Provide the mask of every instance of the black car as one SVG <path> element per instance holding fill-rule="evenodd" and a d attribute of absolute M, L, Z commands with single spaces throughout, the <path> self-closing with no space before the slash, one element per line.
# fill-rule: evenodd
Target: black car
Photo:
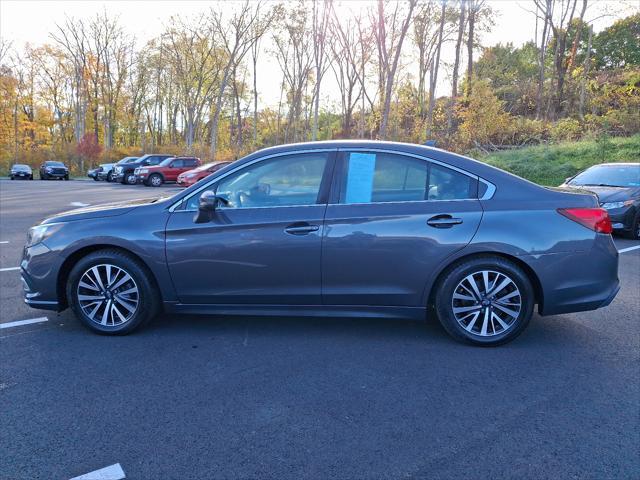
<path fill-rule="evenodd" d="M 55 161 L 46 161 L 40 166 L 39 170 L 40 180 L 56 179 L 60 179 L 69 180 L 69 169 L 66 165 L 61 162 Z"/>
<path fill-rule="evenodd" d="M 120 182 L 123 184 L 128 184 L 133 185 L 137 183 L 137 179 L 135 173 L 135 169 L 140 167 L 157 165 L 167 158 L 175 157 L 174 155 L 162 154 L 146 154 L 128 163 L 124 163 L 118 162 L 114 169 L 113 180 L 115 182 Z"/>
<path fill-rule="evenodd" d="M 10 180 L 21 179 L 26 179 L 33 180 L 33 174 L 32 170 L 28 165 L 20 164 L 15 164 L 11 167 L 10 174 Z"/>
<path fill-rule="evenodd" d="M 633 239 L 640 239 L 640 163 L 611 163 L 593 166 L 566 181 L 563 185 L 575 188 L 585 189 L 597 194 L 601 207 L 607 210 L 612 221 L 614 232 Z"/>

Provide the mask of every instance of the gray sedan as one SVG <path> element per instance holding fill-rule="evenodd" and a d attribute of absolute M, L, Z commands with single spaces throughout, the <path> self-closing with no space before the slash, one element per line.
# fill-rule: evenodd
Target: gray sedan
<path fill-rule="evenodd" d="M 31 229 L 21 265 L 26 302 L 34 308 L 60 310 L 71 307 L 81 322 L 96 333 L 125 335 L 163 311 L 206 314 L 349 316 L 421 319 L 434 313 L 452 338 L 476 345 L 495 346 L 514 339 L 525 329 L 536 306 L 542 316 L 607 307 L 618 292 L 618 254 L 611 237 L 611 221 L 594 194 L 545 188 L 469 158 L 426 146 L 372 141 L 333 141 L 280 146 L 258 151 L 225 167 L 172 197 L 78 209 L 49 218 Z"/>

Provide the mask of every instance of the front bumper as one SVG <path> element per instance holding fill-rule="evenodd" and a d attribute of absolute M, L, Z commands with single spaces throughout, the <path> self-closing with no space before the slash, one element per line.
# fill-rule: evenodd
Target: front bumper
<path fill-rule="evenodd" d="M 37 309 L 59 311 L 64 308 L 59 298 L 57 280 L 58 274 L 61 264 L 60 256 L 56 253 L 51 251 L 45 244 L 41 243 L 30 247 L 25 247 L 23 251 L 23 257 L 21 263 L 21 276 L 23 289 L 24 301 L 27 305 Z"/>
<path fill-rule="evenodd" d="M 16 178 L 30 178 L 32 174 L 31 173 L 23 172 L 12 172 L 11 175 L 12 176 Z"/>

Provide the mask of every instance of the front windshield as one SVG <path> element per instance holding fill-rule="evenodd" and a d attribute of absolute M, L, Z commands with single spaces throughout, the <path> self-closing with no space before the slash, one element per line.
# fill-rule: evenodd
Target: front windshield
<path fill-rule="evenodd" d="M 60 167 L 64 166 L 63 163 L 55 161 L 49 161 L 45 163 L 47 164 L 45 165 L 55 167 Z"/>
<path fill-rule="evenodd" d="M 640 165 L 617 165 L 615 166 L 607 165 L 593 167 L 578 175 L 568 183 L 569 185 L 586 186 L 602 186 L 625 187 L 636 187 L 640 186 Z"/>
<path fill-rule="evenodd" d="M 26 165 L 21 164 L 17 164 L 13 166 L 14 171 L 15 170 L 27 170 L 30 168 Z"/>
<path fill-rule="evenodd" d="M 175 158 L 174 157 L 170 157 L 162 161 L 159 165 L 161 167 L 166 167 L 170 165 L 171 163 Z"/>
<path fill-rule="evenodd" d="M 126 157 L 117 162 L 117 164 L 120 164 L 129 163 L 134 161 L 138 158 L 136 157 Z"/>

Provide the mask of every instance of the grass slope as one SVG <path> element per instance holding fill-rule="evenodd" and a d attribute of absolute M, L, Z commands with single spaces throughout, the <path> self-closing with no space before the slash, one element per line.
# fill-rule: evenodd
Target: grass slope
<path fill-rule="evenodd" d="M 494 153 L 477 159 L 500 168 L 542 185 L 555 186 L 560 184 L 567 178 L 590 166 L 601 163 L 618 162 L 640 162 L 640 133 L 630 137 L 617 137 L 528 147 L 515 150 Z"/>

